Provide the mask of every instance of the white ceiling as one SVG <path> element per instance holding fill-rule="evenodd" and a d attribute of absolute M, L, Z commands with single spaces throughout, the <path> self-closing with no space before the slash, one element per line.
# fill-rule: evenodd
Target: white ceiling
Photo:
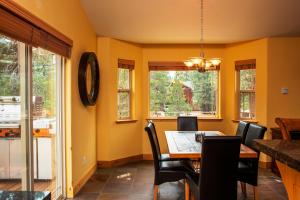
<path fill-rule="evenodd" d="M 200 43 L 200 0 L 80 0 L 98 36 L 105 36 L 137 43 Z M 244 41 L 261 38 L 275 36 L 300 36 L 300 0 L 204 0 L 204 43 L 228 43 Z"/>

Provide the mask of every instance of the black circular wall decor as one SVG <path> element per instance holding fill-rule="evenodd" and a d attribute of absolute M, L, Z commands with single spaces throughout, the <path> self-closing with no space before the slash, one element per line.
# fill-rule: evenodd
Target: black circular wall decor
<path fill-rule="evenodd" d="M 95 53 L 91 52 L 86 52 L 82 54 L 79 65 L 78 74 L 78 85 L 80 96 L 82 103 L 86 106 L 92 106 L 96 104 L 97 96 L 98 98 L 100 80 L 100 76 L 99 65 Z M 88 80 L 88 73 L 90 73 L 90 80 Z M 89 83 L 86 81 L 90 81 Z M 88 85 L 90 85 L 89 89 Z"/>

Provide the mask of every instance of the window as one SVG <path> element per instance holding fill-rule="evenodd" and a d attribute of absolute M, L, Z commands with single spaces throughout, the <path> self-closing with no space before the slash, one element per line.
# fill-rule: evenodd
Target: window
<path fill-rule="evenodd" d="M 50 190 L 51 194 L 54 198 L 60 197 L 63 191 L 62 184 L 62 152 L 61 148 L 62 130 L 60 126 L 61 122 L 61 112 L 62 96 L 60 88 L 62 84 L 61 74 L 63 69 L 63 58 L 56 54 L 41 48 L 36 48 L 0 34 L 0 81 L 1 85 L 0 92 L 0 137 L 5 139 L 0 141 L 0 146 L 5 153 L 1 154 L 0 165 L 4 165 L 4 169 L 0 169 L 0 179 L 5 179 L 0 187 L 0 189 L 7 189 L 14 179 L 16 187 L 11 190 L 28 190 L 29 185 L 23 183 L 32 178 L 34 188 L 39 188 L 42 190 Z M 23 158 L 30 155 L 33 157 L 34 169 L 33 174 L 24 175 L 29 164 Z M 27 137 L 32 141 L 33 149 L 27 150 L 27 154 L 23 154 L 30 145 L 23 138 Z M 59 151 L 53 151 L 55 147 Z M 55 165 L 52 164 L 53 160 L 55 160 Z M 28 112 L 29 108 L 32 112 Z M 33 102 L 28 104 L 31 100 Z M 46 184 L 45 180 L 48 180 Z"/>
<path fill-rule="evenodd" d="M 134 61 L 129 60 L 119 59 L 118 62 L 118 116 L 118 120 L 132 119 L 131 107 L 132 89 L 132 72 L 134 68 Z"/>
<path fill-rule="evenodd" d="M 63 186 L 63 157 L 64 153 L 63 149 L 63 112 L 63 76 L 63 57 L 71 57 L 72 40 L 57 31 L 12 1 L 0 1 L 0 81 L 1 85 L 0 94 L 0 135 L 3 139 L 0 140 L 0 177 L 1 181 L 0 190 L 23 190 L 21 191 L 47 190 L 51 192 L 51 196 L 55 199 L 61 198 L 65 189 Z M 13 181 L 15 187 L 10 187 Z"/>
<path fill-rule="evenodd" d="M 209 118 L 218 117 L 218 87 L 219 73 L 218 69 L 210 70 L 201 74 L 195 70 L 191 70 L 180 63 L 165 63 L 157 64 L 153 63 L 149 63 L 150 77 L 150 117 L 174 117 L 182 115 L 190 115 L 205 118 Z"/>
<path fill-rule="evenodd" d="M 253 58 L 252 60 L 236 61 L 235 66 L 236 66 L 237 78 L 237 86 L 238 108 L 238 115 L 240 119 L 254 119 L 255 117 L 255 100 L 256 96 L 255 92 L 256 84 L 256 62 Z"/>

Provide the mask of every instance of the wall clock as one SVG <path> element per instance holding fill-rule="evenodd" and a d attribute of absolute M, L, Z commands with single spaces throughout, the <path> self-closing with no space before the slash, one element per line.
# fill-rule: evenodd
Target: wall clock
<path fill-rule="evenodd" d="M 92 106 L 96 104 L 97 97 L 98 97 L 100 82 L 100 77 L 99 64 L 96 57 L 95 53 L 91 52 L 86 52 L 82 54 L 79 65 L 78 74 L 78 84 L 79 92 L 82 103 L 86 106 Z"/>

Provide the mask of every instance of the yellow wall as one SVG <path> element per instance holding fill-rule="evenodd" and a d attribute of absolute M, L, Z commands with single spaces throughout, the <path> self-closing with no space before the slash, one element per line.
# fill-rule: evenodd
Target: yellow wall
<path fill-rule="evenodd" d="M 73 186 L 77 184 L 86 174 L 89 169 L 96 164 L 96 107 L 86 108 L 81 104 L 77 87 L 77 77 L 78 65 L 81 54 L 86 51 L 92 51 L 96 52 L 96 47 L 97 43 L 96 39 L 96 35 L 89 22 L 82 8 L 79 0 L 16 0 L 16 2 L 32 13 L 52 26 L 59 31 L 73 40 L 72 54 L 71 59 L 67 61 L 66 70 L 66 116 L 67 122 L 66 126 L 67 158 L 67 193 L 71 196 L 73 192 Z"/>
<path fill-rule="evenodd" d="M 300 118 L 300 105 L 299 101 L 300 93 L 300 77 L 299 79 L 300 71 L 299 57 L 300 47 L 300 38 L 292 37 L 294 38 L 270 38 L 268 48 L 268 61 L 269 65 L 268 72 L 268 100 L 267 105 L 268 109 L 267 116 L 267 123 L 269 127 L 277 126 L 274 121 L 275 117 Z M 289 93 L 285 95 L 281 94 L 280 90 L 283 86 L 289 89 Z"/>
<path fill-rule="evenodd" d="M 235 64 L 234 66 L 235 61 L 239 60 L 256 59 L 256 119 L 258 120 L 259 124 L 266 125 L 267 122 L 266 117 L 267 109 L 266 105 L 267 101 L 267 69 L 268 65 L 267 60 L 267 48 L 268 40 L 266 39 L 259 40 L 242 43 L 227 45 L 225 53 L 225 62 L 224 62 L 226 69 L 224 75 L 225 80 L 224 91 L 229 99 L 225 103 L 226 109 L 225 118 L 232 119 L 237 119 L 236 112 L 237 107 L 238 103 L 236 97 L 232 102 L 230 98 L 235 96 Z"/>
<path fill-rule="evenodd" d="M 100 98 L 98 99 L 97 114 L 97 157 L 98 161 L 109 161 L 131 156 L 140 155 L 142 151 L 142 143 L 141 145 L 142 137 L 141 133 L 142 127 L 142 84 L 141 86 L 142 78 L 142 51 L 140 46 L 109 38 L 99 37 L 97 42 L 98 48 L 97 54 L 100 62 L 100 71 L 101 75 L 100 88 Z M 118 58 L 124 59 L 135 60 L 135 68 L 133 72 L 133 118 L 137 120 L 136 122 L 118 124 L 116 123 L 117 117 L 117 98 L 118 64 Z"/>

